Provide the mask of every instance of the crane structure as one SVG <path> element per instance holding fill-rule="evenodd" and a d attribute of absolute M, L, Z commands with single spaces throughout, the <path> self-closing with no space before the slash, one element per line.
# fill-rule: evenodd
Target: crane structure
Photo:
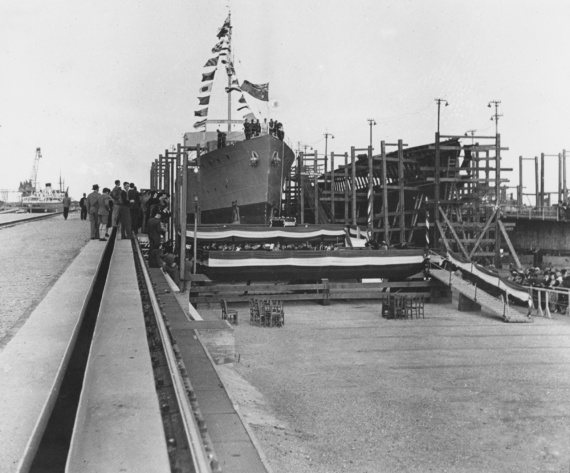
<path fill-rule="evenodd" d="M 30 181 L 33 188 L 34 193 L 37 189 L 37 179 L 39 164 L 39 160 L 40 160 L 42 156 L 40 147 L 36 148 L 36 153 L 31 177 Z"/>

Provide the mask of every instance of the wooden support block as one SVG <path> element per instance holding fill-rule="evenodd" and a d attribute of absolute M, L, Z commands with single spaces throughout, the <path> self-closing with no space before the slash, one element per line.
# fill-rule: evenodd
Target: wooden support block
<path fill-rule="evenodd" d="M 329 306 L 330 304 L 330 289 L 329 280 L 327 279 L 322 279 L 323 289 L 323 294 L 322 305 L 325 306 Z"/>
<path fill-rule="evenodd" d="M 458 306 L 458 310 L 462 312 L 470 312 L 479 311 L 481 310 L 481 306 L 472 300 L 460 293 L 459 295 Z"/>

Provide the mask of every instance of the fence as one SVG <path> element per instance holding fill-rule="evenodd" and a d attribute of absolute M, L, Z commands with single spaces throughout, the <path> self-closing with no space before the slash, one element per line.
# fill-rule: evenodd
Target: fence
<path fill-rule="evenodd" d="M 560 313 L 564 315 L 568 315 L 568 305 L 570 293 L 568 289 L 551 289 L 535 287 L 528 287 L 529 292 L 534 307 L 529 307 L 529 313 L 532 313 L 532 308 L 536 309 L 538 315 L 552 318 L 552 311 Z"/>

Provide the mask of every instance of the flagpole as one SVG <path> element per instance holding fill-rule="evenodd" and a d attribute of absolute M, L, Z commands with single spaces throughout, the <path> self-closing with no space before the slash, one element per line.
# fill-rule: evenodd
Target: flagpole
<path fill-rule="evenodd" d="M 231 20 L 231 12 L 229 12 L 228 17 L 228 40 L 229 54 L 228 63 L 226 69 L 228 77 L 228 88 L 231 88 L 231 80 L 233 65 L 233 50 L 231 42 L 232 35 Z M 231 90 L 227 93 L 228 97 L 228 136 L 231 132 L 231 94 L 232 96 Z"/>

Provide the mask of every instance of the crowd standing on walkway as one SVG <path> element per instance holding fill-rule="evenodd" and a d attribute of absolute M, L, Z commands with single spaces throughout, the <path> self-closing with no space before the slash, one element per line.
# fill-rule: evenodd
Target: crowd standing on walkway
<path fill-rule="evenodd" d="M 85 211 L 85 217 L 89 216 L 90 226 L 90 235 L 92 240 L 106 241 L 113 227 L 120 231 L 120 239 L 130 239 L 140 232 L 148 235 L 148 244 L 144 243 L 142 247 L 149 247 L 148 259 L 150 267 L 161 267 L 176 283 L 180 281 L 172 242 L 164 240 L 171 215 L 170 206 L 170 195 L 165 191 L 147 190 L 139 192 L 135 184 L 116 180 L 113 189 L 105 187 L 100 194 L 98 184 L 93 185 L 92 192 L 81 199 L 80 204 L 82 208 L 82 220 L 86 220 L 83 216 L 83 207 Z"/>

